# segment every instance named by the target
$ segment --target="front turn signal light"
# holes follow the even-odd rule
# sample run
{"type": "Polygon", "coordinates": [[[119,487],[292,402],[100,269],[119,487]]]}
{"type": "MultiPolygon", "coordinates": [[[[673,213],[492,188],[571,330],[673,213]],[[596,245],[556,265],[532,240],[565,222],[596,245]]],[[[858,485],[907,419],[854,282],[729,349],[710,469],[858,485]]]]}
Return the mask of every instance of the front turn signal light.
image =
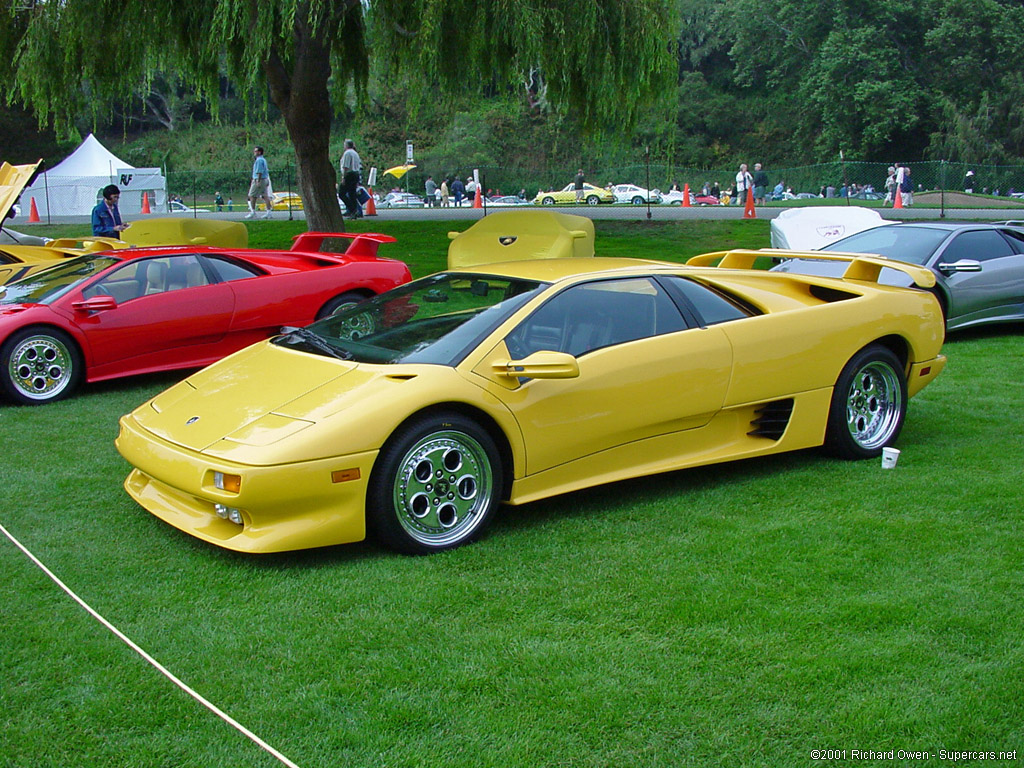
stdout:
{"type": "Polygon", "coordinates": [[[227,491],[236,494],[240,492],[241,476],[214,471],[214,485],[217,489],[227,491]]]}

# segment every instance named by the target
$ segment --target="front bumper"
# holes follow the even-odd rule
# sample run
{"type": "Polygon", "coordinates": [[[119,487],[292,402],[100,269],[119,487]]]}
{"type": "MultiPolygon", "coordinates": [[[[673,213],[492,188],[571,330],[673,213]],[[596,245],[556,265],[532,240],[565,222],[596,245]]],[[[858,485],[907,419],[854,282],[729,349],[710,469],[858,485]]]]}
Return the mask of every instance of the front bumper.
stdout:
{"type": "Polygon", "coordinates": [[[250,466],[224,461],[172,444],[142,429],[131,414],[121,418],[119,435],[115,442],[118,451],[134,468],[125,481],[124,488],[143,508],[186,533],[221,547],[242,552],[277,552],[359,541],[365,539],[365,498],[370,474],[377,450],[292,464],[269,466],[250,466]],[[212,482],[214,471],[242,477],[238,494],[216,488],[212,482]],[[217,516],[216,504],[242,510],[242,526],[217,516]]]}

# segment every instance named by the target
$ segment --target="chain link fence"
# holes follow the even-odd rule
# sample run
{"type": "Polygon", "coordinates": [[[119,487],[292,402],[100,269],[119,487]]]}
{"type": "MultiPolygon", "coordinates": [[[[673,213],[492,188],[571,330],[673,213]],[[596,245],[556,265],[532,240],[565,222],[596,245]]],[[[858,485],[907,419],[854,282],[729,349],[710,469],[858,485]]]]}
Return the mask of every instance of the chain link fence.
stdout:
{"type": "MultiPolygon", "coordinates": [[[[177,212],[245,211],[249,179],[247,171],[229,170],[219,171],[175,171],[162,174],[166,184],[163,190],[134,189],[130,184],[122,193],[120,204],[124,213],[139,213],[147,204],[153,214],[177,212]]],[[[468,180],[477,170],[485,194],[522,195],[531,200],[540,191],[560,190],[574,180],[576,169],[552,168],[540,174],[511,165],[470,167],[453,161],[433,167],[417,167],[399,179],[379,173],[375,191],[382,196],[393,189],[423,195],[428,173],[439,184],[442,178],[468,180]]],[[[896,163],[844,161],[782,168],[764,167],[769,179],[768,198],[778,184],[792,195],[841,198],[846,191],[858,202],[883,204],[888,168],[896,163]]],[[[1024,195],[1024,165],[1008,166],[929,161],[908,164],[915,193],[932,191],[963,192],[970,187],[974,195],[989,195],[984,205],[995,203],[994,196],[1008,199],[1024,195]]],[[[688,184],[692,192],[699,193],[705,184],[726,192],[734,183],[737,168],[700,169],[662,164],[637,164],[583,169],[588,182],[601,187],[626,183],[663,191],[688,184]]],[[[123,179],[113,176],[109,180],[90,177],[86,187],[70,200],[52,191],[75,180],[48,177],[46,191],[39,191],[40,180],[22,195],[22,219],[28,215],[29,195],[39,195],[37,206],[43,217],[88,215],[106,183],[123,183],[123,179]]],[[[294,165],[278,164],[270,168],[274,193],[299,192],[294,165]]]]}

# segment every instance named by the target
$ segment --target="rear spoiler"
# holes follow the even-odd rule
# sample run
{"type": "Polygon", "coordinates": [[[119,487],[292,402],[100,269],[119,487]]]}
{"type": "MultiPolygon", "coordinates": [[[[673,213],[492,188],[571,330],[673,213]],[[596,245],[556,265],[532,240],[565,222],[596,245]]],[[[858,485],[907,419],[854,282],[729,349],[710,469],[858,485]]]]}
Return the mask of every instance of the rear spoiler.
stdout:
{"type": "MultiPolygon", "coordinates": [[[[340,233],[307,232],[293,237],[294,242],[290,250],[316,253],[320,253],[325,240],[336,238],[348,239],[353,240],[344,252],[345,256],[354,257],[373,258],[377,256],[377,252],[380,244],[397,242],[395,237],[378,233],[362,233],[356,234],[340,233]]],[[[340,255],[336,253],[324,253],[335,256],[340,255]]]]}
{"type": "Polygon", "coordinates": [[[882,269],[887,268],[903,272],[911,278],[916,286],[923,288],[933,287],[936,281],[934,273],[924,267],[890,259],[877,255],[851,253],[773,249],[750,250],[739,249],[702,254],[688,259],[685,264],[692,266],[714,266],[727,269],[752,269],[757,258],[764,257],[779,259],[806,259],[828,261],[850,262],[841,279],[877,282],[882,269]]]}

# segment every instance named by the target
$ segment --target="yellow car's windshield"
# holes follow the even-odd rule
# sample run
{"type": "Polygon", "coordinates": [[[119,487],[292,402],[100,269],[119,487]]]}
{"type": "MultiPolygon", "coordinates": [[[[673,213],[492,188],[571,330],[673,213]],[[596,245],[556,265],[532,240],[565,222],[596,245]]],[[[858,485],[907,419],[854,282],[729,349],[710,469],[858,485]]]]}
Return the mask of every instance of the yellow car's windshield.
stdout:
{"type": "Polygon", "coordinates": [[[457,364],[482,338],[548,284],[539,282],[469,274],[443,273],[418,280],[355,305],[347,306],[334,315],[312,324],[307,330],[320,338],[314,339],[307,334],[290,333],[278,338],[275,343],[304,349],[317,354],[327,354],[329,344],[330,354],[360,362],[457,364]]]}

